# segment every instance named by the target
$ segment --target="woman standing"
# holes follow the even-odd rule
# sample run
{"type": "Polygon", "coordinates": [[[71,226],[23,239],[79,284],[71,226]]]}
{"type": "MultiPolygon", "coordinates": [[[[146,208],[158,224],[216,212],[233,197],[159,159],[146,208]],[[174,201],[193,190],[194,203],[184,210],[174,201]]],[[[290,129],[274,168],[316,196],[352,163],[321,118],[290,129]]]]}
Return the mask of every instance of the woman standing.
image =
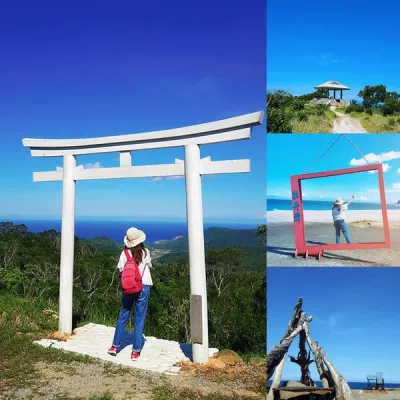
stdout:
{"type": "Polygon", "coordinates": [[[352,202],[354,198],[354,194],[347,204],[340,198],[338,198],[332,207],[332,215],[335,228],[336,232],[336,244],[340,244],[340,233],[342,232],[347,242],[347,243],[351,243],[350,233],[349,233],[346,222],[346,216],[345,211],[347,211],[349,206],[352,202]]]}
{"type": "Polygon", "coordinates": [[[117,268],[122,273],[129,258],[133,258],[137,264],[142,280],[142,290],[136,294],[123,294],[122,301],[122,305],[118,320],[112,345],[108,351],[109,354],[114,355],[118,353],[119,347],[123,336],[125,332],[126,325],[131,315],[132,308],[134,307],[134,322],[133,341],[131,359],[136,361],[139,357],[145,341],[143,333],[150,293],[150,289],[153,284],[150,271],[152,264],[149,250],[145,248],[143,243],[146,239],[146,234],[142,231],[132,227],[128,230],[124,239],[125,248],[121,255],[117,268]]]}

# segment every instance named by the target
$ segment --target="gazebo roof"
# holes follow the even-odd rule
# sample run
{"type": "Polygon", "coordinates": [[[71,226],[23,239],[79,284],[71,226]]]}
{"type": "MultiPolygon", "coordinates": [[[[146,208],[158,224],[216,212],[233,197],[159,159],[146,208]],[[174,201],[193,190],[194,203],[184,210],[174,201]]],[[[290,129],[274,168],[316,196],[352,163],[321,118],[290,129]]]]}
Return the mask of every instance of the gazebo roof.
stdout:
{"type": "Polygon", "coordinates": [[[313,88],[317,89],[321,89],[340,90],[350,90],[350,88],[341,84],[340,82],[336,81],[328,81],[315,87],[313,88]]]}

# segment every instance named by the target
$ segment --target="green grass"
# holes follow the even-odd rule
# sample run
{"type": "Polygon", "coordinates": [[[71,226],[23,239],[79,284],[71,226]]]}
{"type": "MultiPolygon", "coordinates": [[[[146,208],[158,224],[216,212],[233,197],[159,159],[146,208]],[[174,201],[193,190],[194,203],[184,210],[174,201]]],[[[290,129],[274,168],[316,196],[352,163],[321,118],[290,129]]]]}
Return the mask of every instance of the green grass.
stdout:
{"type": "MultiPolygon", "coordinates": [[[[163,386],[153,389],[153,400],[195,400],[199,399],[208,400],[232,400],[232,396],[221,394],[223,393],[214,393],[207,395],[202,394],[198,391],[190,389],[181,389],[175,388],[172,386],[167,384],[163,386]]],[[[245,396],[235,395],[235,400],[253,400],[256,398],[253,396],[245,396]]]]}
{"type": "Polygon", "coordinates": [[[370,115],[366,113],[351,112],[350,115],[355,118],[359,120],[364,128],[369,132],[374,133],[400,133],[400,116],[385,116],[378,114],[374,114],[370,115]]]}
{"type": "Polygon", "coordinates": [[[309,116],[306,121],[301,121],[296,118],[292,120],[293,133],[328,133],[332,131],[333,126],[333,122],[336,117],[335,113],[327,109],[324,116],[314,115],[309,116]]]}
{"type": "Polygon", "coordinates": [[[31,386],[39,376],[34,367],[35,363],[42,361],[49,363],[59,362],[67,365],[74,361],[85,363],[98,362],[90,357],[48,348],[33,344],[32,341],[42,339],[44,332],[53,332],[57,330],[57,321],[50,316],[42,314],[42,310],[48,307],[48,303],[37,301],[30,301],[5,294],[0,293],[0,314],[1,318],[0,337],[0,352],[1,356],[0,365],[0,383],[6,386],[17,388],[22,388],[31,386]]]}
{"type": "MultiPolygon", "coordinates": [[[[81,364],[96,364],[100,362],[93,358],[57,349],[47,348],[33,344],[32,341],[42,339],[47,333],[56,332],[59,323],[49,315],[44,315],[42,311],[49,308],[56,309],[56,305],[46,302],[28,300],[0,292],[0,392],[7,390],[27,389],[34,395],[40,396],[40,390],[39,383],[42,376],[35,367],[36,363],[43,362],[47,365],[61,377],[73,377],[81,364]],[[71,362],[80,363],[71,366],[71,362]]],[[[155,400],[196,400],[200,398],[207,400],[227,400],[233,398],[222,393],[213,393],[207,396],[198,390],[175,387],[165,381],[155,387],[153,383],[149,383],[155,400]]],[[[108,364],[103,365],[103,375],[109,377],[126,375],[126,379],[132,379],[132,372],[130,368],[108,364]]],[[[113,396],[109,391],[89,398],[93,400],[113,400],[113,396]]],[[[53,393],[55,399],[81,399],[81,397],[70,397],[65,393],[53,393]]],[[[259,354],[247,354],[242,358],[250,363],[252,359],[259,354]]],[[[240,396],[235,396],[237,400],[250,400],[256,397],[240,396]]],[[[265,397],[265,393],[260,393],[260,399],[265,397]]]]}

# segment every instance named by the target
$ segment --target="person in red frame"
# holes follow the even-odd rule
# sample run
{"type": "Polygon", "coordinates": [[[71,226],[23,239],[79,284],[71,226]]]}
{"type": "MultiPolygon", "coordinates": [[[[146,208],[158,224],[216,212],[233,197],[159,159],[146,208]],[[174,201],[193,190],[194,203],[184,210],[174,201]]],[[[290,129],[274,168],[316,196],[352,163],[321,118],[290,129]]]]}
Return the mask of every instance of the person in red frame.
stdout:
{"type": "Polygon", "coordinates": [[[351,243],[351,239],[350,234],[347,227],[346,220],[346,216],[345,212],[347,211],[349,206],[354,199],[354,194],[346,204],[340,197],[336,200],[332,207],[332,215],[336,233],[336,244],[340,244],[340,237],[341,231],[345,238],[347,243],[351,243]]]}

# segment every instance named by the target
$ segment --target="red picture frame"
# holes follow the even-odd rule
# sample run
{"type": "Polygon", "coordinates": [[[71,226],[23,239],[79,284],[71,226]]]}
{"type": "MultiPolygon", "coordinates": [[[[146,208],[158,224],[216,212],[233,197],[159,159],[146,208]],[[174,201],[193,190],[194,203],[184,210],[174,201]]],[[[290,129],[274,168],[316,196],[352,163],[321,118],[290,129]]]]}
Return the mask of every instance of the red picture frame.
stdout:
{"type": "Polygon", "coordinates": [[[373,249],[380,248],[390,248],[390,237],[383,174],[383,168],[381,163],[371,165],[313,173],[292,176],[290,177],[291,183],[292,203],[294,227],[295,247],[295,257],[302,255],[306,258],[314,254],[319,259],[323,256],[324,251],[331,250],[373,249]],[[370,171],[377,171],[378,175],[379,187],[382,215],[384,235],[384,242],[338,244],[326,244],[310,245],[306,243],[301,182],[304,180],[350,174],[370,171]]]}

